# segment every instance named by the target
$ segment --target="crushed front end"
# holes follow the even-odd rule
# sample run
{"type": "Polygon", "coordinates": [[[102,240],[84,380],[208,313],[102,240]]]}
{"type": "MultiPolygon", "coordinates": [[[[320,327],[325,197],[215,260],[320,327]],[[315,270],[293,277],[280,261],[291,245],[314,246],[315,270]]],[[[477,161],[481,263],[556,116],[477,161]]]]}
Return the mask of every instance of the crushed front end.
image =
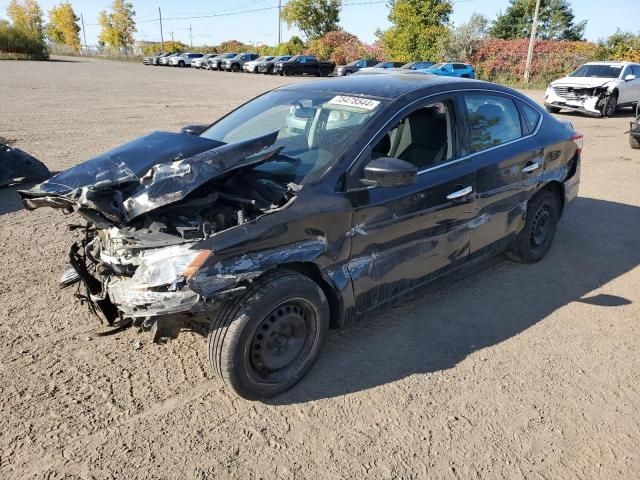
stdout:
{"type": "Polygon", "coordinates": [[[581,112],[588,115],[596,117],[604,116],[607,103],[610,93],[610,89],[607,84],[600,86],[591,86],[563,84],[552,84],[547,89],[545,93],[545,105],[549,107],[567,109],[581,112]]]}
{"type": "Polygon", "coordinates": [[[296,195],[293,185],[282,185],[250,170],[277,155],[280,149],[269,149],[276,137],[272,134],[236,144],[220,144],[197,137],[175,134],[152,134],[66,171],[29,190],[19,191],[27,210],[47,206],[80,215],[85,223],[69,226],[78,237],[69,250],[70,269],[64,272],[60,282],[63,287],[76,285],[78,299],[104,322],[111,326],[134,324],[153,331],[155,340],[165,337],[175,337],[185,320],[209,311],[219,299],[238,292],[238,282],[247,279],[252,275],[218,275],[207,280],[206,296],[190,287],[188,282],[215,253],[202,245],[209,238],[284,207],[292,202],[296,195]],[[144,149],[145,157],[138,155],[144,149]]]}

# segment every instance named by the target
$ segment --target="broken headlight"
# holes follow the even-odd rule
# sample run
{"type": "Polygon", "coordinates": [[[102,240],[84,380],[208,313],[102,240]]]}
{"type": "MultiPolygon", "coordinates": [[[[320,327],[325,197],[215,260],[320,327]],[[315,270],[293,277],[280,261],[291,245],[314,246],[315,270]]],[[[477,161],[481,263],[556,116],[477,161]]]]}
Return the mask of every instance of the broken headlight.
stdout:
{"type": "Polygon", "coordinates": [[[211,253],[209,250],[196,250],[190,249],[191,245],[180,245],[146,251],[140,254],[140,264],[132,277],[135,283],[146,288],[151,288],[163,286],[175,286],[178,282],[190,278],[202,265],[207,259],[211,253]]]}

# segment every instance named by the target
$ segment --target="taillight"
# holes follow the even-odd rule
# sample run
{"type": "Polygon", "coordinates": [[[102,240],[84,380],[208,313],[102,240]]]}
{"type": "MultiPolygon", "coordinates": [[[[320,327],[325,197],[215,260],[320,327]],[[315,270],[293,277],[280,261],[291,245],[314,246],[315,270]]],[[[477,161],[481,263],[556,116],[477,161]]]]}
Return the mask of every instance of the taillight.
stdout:
{"type": "Polygon", "coordinates": [[[583,134],[577,132],[572,135],[571,139],[576,145],[577,149],[577,153],[580,154],[583,148],[583,134]]]}

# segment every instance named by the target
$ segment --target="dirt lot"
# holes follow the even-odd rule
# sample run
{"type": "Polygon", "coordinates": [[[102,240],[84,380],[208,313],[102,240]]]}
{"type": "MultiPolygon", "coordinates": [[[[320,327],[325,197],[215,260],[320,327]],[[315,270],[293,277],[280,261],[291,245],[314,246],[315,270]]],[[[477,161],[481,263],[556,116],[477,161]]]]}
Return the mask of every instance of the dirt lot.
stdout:
{"type": "MultiPolygon", "coordinates": [[[[74,302],[72,289],[57,290],[71,235],[65,228],[71,219],[47,208],[30,213],[20,209],[14,189],[0,190],[0,479],[37,478],[239,478],[281,478],[640,479],[640,152],[629,149],[626,136],[629,113],[602,120],[564,114],[585,134],[581,195],[561,224],[551,253],[540,263],[529,267],[501,261],[452,285],[435,288],[348,331],[332,333],[311,373],[291,392],[267,404],[236,399],[210,374],[203,336],[187,332],[164,347],[148,343],[148,337],[131,330],[109,337],[93,337],[98,328],[85,309],[74,302]],[[134,352],[133,343],[141,339],[145,346],[134,352]]],[[[0,134],[58,171],[152,130],[176,130],[184,124],[208,122],[260,92],[292,80],[273,77],[184,70],[103,61],[5,62],[0,62],[0,134]]],[[[541,92],[530,92],[539,101],[541,92]]]]}

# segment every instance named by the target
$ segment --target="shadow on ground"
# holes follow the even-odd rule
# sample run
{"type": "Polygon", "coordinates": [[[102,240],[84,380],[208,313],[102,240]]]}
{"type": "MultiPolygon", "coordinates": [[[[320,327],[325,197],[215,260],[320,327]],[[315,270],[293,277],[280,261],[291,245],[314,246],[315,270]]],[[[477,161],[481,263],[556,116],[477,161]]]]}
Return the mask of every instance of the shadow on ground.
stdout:
{"type": "Polygon", "coordinates": [[[11,213],[19,210],[23,208],[20,198],[17,192],[18,189],[23,189],[30,188],[33,184],[28,185],[24,184],[23,185],[17,186],[0,187],[0,215],[11,213]]]}
{"type": "Polygon", "coordinates": [[[542,262],[532,265],[522,265],[502,260],[459,281],[428,287],[396,307],[384,310],[351,329],[331,333],[314,367],[293,390],[269,402],[275,404],[288,404],[347,394],[376,387],[415,374],[422,374],[452,368],[473,352],[495,345],[524,331],[566,304],[576,301],[608,308],[615,308],[631,303],[628,299],[612,295],[589,293],[640,265],[640,208],[623,204],[579,197],[563,219],[551,251],[542,262]]]}

